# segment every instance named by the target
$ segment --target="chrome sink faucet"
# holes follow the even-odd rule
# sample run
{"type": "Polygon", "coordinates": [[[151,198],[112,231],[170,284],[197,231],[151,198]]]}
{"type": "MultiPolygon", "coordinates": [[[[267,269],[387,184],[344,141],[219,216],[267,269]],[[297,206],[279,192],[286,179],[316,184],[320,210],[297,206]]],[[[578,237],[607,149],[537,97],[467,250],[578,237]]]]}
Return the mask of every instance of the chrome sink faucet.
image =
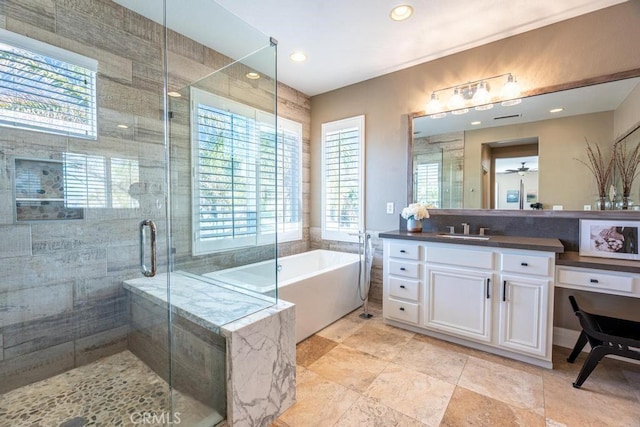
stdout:
{"type": "Polygon", "coordinates": [[[462,223],[463,229],[463,234],[465,235],[469,235],[470,233],[470,228],[468,223],[462,223]]]}

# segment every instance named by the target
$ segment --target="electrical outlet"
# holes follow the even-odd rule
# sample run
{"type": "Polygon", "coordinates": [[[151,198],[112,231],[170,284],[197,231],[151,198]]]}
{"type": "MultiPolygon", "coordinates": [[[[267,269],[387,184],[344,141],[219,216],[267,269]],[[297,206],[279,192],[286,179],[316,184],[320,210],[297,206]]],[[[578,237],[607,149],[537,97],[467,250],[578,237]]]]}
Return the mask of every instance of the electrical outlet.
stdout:
{"type": "Polygon", "coordinates": [[[388,202],[386,206],[386,213],[389,214],[393,214],[394,212],[394,203],[392,202],[388,202]]]}

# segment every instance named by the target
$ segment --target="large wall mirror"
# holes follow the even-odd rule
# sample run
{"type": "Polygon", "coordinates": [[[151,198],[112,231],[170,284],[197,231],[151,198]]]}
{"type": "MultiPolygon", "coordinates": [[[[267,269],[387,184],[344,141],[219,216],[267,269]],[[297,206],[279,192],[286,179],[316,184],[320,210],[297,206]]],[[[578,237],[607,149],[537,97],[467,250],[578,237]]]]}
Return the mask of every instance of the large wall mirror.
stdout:
{"type": "MultiPolygon", "coordinates": [[[[496,103],[492,109],[480,111],[470,109],[467,114],[457,115],[447,114],[443,119],[417,114],[410,115],[411,136],[409,144],[408,191],[410,202],[426,202],[445,209],[529,209],[537,202],[545,209],[582,210],[588,205],[593,206],[598,196],[594,178],[582,161],[586,161],[586,140],[609,150],[617,139],[634,131],[640,122],[640,76],[526,97],[518,105],[506,106],[496,103]]],[[[631,194],[632,200],[640,201],[639,186],[637,181],[631,194]]],[[[633,144],[640,138],[640,130],[635,130],[633,144]]]]}

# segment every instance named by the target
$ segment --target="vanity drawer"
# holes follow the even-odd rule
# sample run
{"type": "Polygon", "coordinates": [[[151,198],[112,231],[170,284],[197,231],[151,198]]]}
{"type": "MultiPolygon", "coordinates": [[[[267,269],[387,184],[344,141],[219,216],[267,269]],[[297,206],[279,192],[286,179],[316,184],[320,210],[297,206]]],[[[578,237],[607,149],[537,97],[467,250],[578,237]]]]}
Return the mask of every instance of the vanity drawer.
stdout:
{"type": "Polygon", "coordinates": [[[631,276],[609,273],[598,270],[580,269],[582,270],[558,267],[557,286],[568,285],[567,287],[572,287],[588,289],[592,289],[596,292],[609,291],[613,291],[629,293],[633,293],[634,289],[634,278],[631,276]]]}
{"type": "Polygon", "coordinates": [[[390,277],[389,280],[389,295],[394,297],[401,298],[409,300],[418,301],[419,295],[420,283],[419,281],[390,277]]]}
{"type": "Polygon", "coordinates": [[[502,261],[501,271],[523,274],[528,274],[544,276],[552,276],[552,259],[547,256],[540,256],[525,254],[510,254],[506,253],[501,255],[502,261]]]}
{"type": "Polygon", "coordinates": [[[389,273],[393,275],[402,276],[412,278],[419,278],[419,266],[417,263],[405,262],[390,260],[389,263],[389,273]]]}
{"type": "Polygon", "coordinates": [[[386,302],[385,316],[390,318],[412,323],[418,324],[419,316],[419,305],[414,303],[410,303],[396,300],[391,298],[389,298],[386,302]]]}
{"type": "Polygon", "coordinates": [[[420,246],[416,245],[398,244],[389,244],[390,253],[389,256],[393,258],[400,258],[414,260],[419,260],[420,256],[420,246]]]}
{"type": "Polygon", "coordinates": [[[440,246],[430,246],[426,248],[426,261],[432,263],[454,265],[458,267],[468,267],[486,269],[493,269],[494,265],[494,256],[493,252],[440,246]]]}

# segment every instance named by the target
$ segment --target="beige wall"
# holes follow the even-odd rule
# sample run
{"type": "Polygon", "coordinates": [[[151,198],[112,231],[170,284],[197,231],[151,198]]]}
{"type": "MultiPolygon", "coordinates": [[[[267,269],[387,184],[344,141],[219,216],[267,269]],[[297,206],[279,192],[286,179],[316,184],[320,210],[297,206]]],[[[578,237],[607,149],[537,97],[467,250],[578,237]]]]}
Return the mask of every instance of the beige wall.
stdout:
{"type": "MultiPolygon", "coordinates": [[[[462,82],[509,72],[516,74],[522,87],[526,91],[632,69],[640,68],[640,54],[636,41],[640,39],[640,1],[635,0],[625,3],[423,64],[313,97],[311,101],[311,226],[320,226],[321,192],[320,165],[320,129],[322,123],[361,114],[366,115],[366,225],[371,230],[388,230],[398,228],[397,211],[406,204],[407,148],[407,114],[423,110],[432,90],[462,82]],[[388,201],[396,202],[396,215],[385,214],[385,206],[388,201]]],[[[563,167],[563,162],[558,162],[551,167],[563,167]]],[[[541,193],[545,184],[541,183],[541,193]]]]}
{"type": "Polygon", "coordinates": [[[640,85],[639,83],[625,100],[616,110],[614,114],[614,136],[619,137],[628,131],[633,127],[640,124],[640,85]]]}
{"type": "Polygon", "coordinates": [[[585,154],[585,137],[592,143],[598,143],[609,153],[613,140],[613,112],[603,112],[515,125],[475,130],[465,133],[465,208],[477,208],[481,206],[481,144],[498,141],[534,137],[538,137],[539,176],[539,201],[543,203],[546,209],[550,209],[553,205],[563,205],[565,210],[582,210],[585,204],[593,204],[598,197],[596,183],[590,171],[576,159],[587,161],[585,154]]]}

